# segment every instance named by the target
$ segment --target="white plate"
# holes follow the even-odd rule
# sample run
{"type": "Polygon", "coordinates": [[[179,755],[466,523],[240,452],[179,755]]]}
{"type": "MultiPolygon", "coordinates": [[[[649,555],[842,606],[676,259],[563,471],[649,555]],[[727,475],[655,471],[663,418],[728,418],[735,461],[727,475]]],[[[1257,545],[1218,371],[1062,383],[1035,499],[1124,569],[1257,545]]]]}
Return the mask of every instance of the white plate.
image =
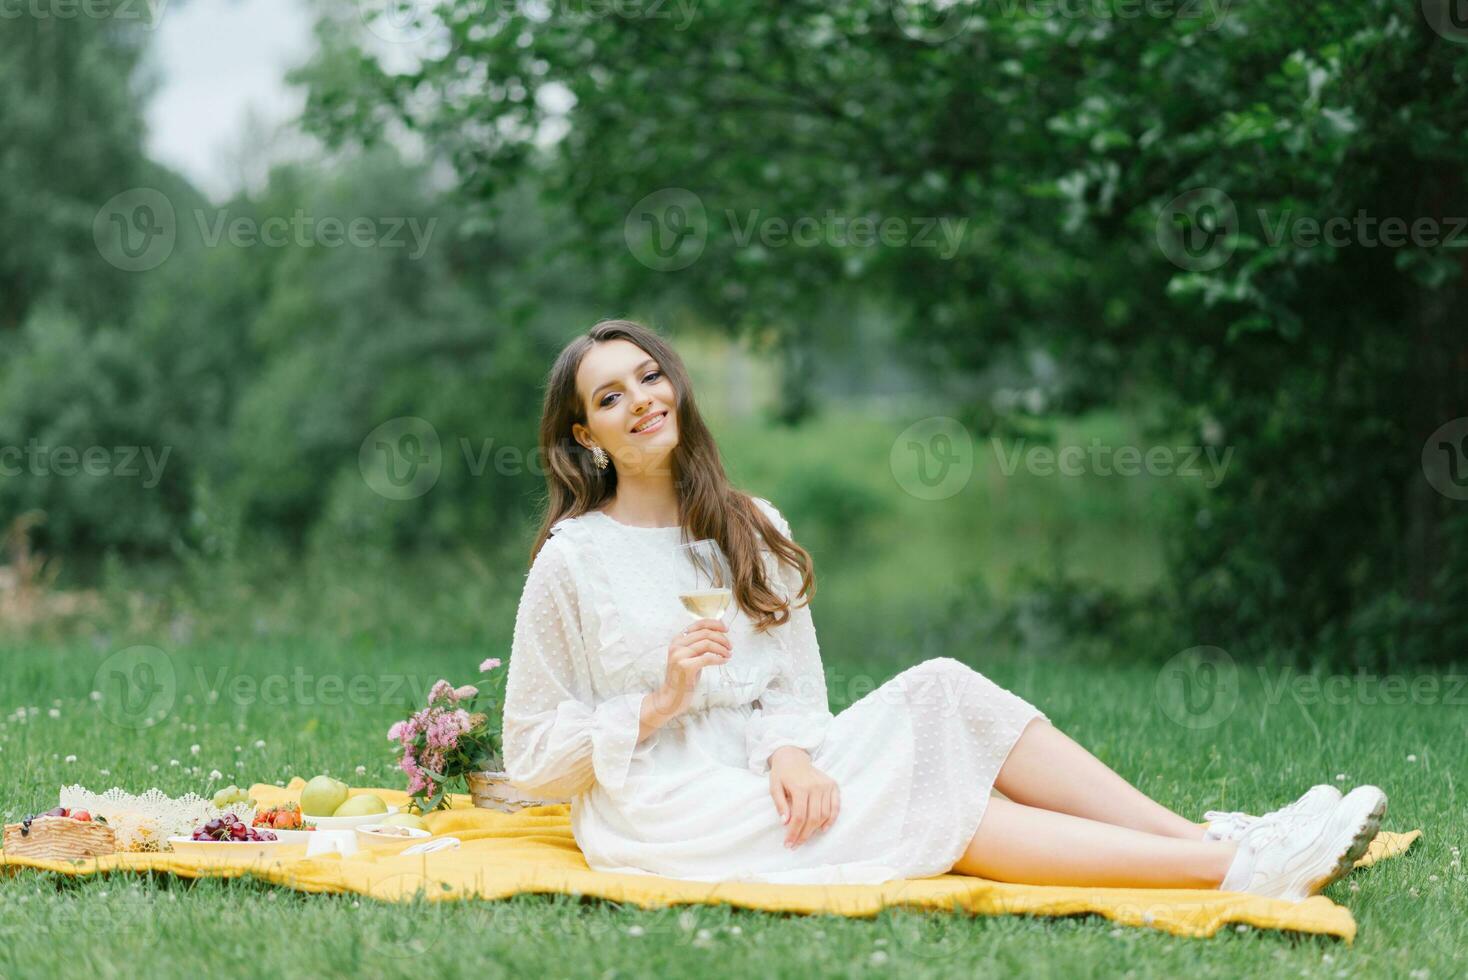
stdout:
{"type": "Polygon", "coordinates": [[[432,832],[415,828],[401,827],[396,829],[409,831],[407,834],[388,834],[380,832],[381,823],[376,823],[358,827],[356,832],[359,838],[364,844],[377,845],[388,843],[414,843],[432,837],[432,832]]]}
{"type": "Polygon", "coordinates": [[[332,830],[343,829],[352,829],[366,824],[379,823],[387,816],[398,812],[400,808],[396,806],[390,805],[385,813],[377,813],[348,817],[332,817],[316,816],[303,814],[303,820],[316,825],[320,829],[332,830]]]}
{"type": "Polygon", "coordinates": [[[244,860],[267,859],[278,856],[276,851],[295,842],[280,839],[273,841],[196,841],[186,836],[173,836],[168,839],[175,853],[186,856],[205,857],[224,860],[244,860]]]}

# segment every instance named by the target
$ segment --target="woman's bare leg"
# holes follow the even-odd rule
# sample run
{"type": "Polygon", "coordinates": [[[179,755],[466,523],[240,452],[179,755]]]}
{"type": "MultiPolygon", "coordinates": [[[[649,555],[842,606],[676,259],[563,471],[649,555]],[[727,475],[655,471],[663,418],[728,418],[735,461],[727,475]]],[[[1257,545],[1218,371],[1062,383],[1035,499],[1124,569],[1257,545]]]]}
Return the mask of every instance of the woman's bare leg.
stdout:
{"type": "Polygon", "coordinates": [[[997,776],[995,785],[1010,801],[1157,835],[1195,841],[1201,840],[1206,825],[1192,822],[1146,796],[1068,736],[1043,719],[1037,719],[1026,727],[997,776]]]}
{"type": "Polygon", "coordinates": [[[992,797],[978,829],[953,871],[1000,881],[1041,885],[1211,889],[1219,887],[1234,857],[1237,843],[1181,839],[1149,833],[992,797]]]}

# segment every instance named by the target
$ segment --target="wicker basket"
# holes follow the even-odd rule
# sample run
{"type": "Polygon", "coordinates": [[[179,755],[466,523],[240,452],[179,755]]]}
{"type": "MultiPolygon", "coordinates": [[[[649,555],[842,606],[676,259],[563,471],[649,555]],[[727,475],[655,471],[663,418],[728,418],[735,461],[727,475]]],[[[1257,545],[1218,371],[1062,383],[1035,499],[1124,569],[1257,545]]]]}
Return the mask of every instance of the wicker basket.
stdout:
{"type": "Polygon", "coordinates": [[[509,813],[517,812],[528,807],[570,802],[562,799],[543,799],[525,795],[514,788],[503,771],[481,771],[468,773],[466,779],[474,806],[509,813]]]}
{"type": "Polygon", "coordinates": [[[19,823],[6,825],[3,832],[4,851],[8,857],[26,857],[51,860],[72,860],[112,854],[117,850],[114,831],[104,823],[74,820],[68,817],[37,817],[31,824],[28,831],[19,823]]]}

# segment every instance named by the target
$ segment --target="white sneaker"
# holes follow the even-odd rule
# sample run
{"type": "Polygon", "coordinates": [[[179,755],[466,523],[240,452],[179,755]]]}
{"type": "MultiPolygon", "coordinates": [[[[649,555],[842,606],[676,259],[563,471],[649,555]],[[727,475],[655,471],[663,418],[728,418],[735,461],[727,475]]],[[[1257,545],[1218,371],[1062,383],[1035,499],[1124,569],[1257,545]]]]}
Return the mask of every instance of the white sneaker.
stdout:
{"type": "MultiPolygon", "coordinates": [[[[1239,811],[1207,811],[1203,818],[1209,825],[1204,835],[1203,840],[1238,840],[1247,829],[1262,818],[1239,811]]],[[[1343,798],[1340,790],[1330,784],[1319,784],[1312,787],[1294,802],[1264,815],[1270,817],[1283,814],[1306,815],[1327,810],[1335,806],[1343,798]]]]}
{"type": "Polygon", "coordinates": [[[1319,892],[1349,871],[1376,835],[1387,806],[1387,796],[1376,786],[1364,786],[1354,789],[1330,809],[1306,815],[1282,814],[1261,818],[1246,830],[1238,841],[1239,850],[1219,890],[1235,891],[1299,902],[1319,892]]]}

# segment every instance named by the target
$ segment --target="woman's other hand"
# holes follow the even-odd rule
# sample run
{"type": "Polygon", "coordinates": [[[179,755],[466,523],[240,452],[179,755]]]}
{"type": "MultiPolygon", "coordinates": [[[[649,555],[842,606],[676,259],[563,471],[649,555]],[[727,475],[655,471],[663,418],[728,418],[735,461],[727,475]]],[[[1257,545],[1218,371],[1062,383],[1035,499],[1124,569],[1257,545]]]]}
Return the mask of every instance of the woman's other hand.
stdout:
{"type": "Polygon", "coordinates": [[[839,787],[831,777],[815,768],[806,750],[785,745],[770,756],[770,789],[776,808],[787,827],[785,846],[793,848],[803,844],[814,832],[827,830],[836,820],[840,807],[839,787]]]}

